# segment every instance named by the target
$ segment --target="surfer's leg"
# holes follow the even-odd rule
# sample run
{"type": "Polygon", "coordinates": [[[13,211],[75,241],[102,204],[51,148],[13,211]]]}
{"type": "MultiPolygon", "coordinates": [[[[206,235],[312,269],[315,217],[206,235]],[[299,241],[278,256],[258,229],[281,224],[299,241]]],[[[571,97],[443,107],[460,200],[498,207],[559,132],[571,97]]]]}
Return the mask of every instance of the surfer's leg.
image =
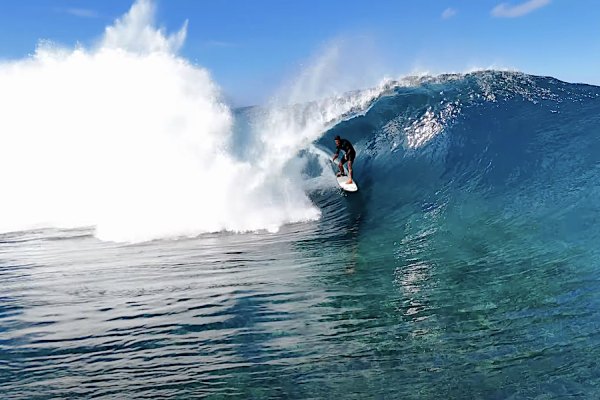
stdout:
{"type": "Polygon", "coordinates": [[[352,160],[348,160],[348,172],[349,180],[347,182],[348,184],[352,184],[353,183],[352,176],[352,166],[353,162],[352,160]]]}
{"type": "Polygon", "coordinates": [[[346,162],[347,161],[345,155],[340,161],[338,165],[339,167],[340,172],[339,173],[337,176],[341,176],[346,175],[344,168],[344,165],[346,162]]]}

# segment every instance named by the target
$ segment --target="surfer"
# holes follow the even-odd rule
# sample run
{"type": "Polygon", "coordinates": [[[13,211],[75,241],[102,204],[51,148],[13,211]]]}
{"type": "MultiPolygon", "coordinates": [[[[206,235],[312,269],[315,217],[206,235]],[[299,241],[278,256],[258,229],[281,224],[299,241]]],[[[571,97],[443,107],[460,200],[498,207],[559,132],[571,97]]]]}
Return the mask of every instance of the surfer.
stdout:
{"type": "Polygon", "coordinates": [[[353,164],[356,154],[355,150],[352,145],[347,139],[343,139],[338,135],[334,138],[336,145],[336,152],[333,157],[333,162],[338,158],[340,150],[344,150],[345,154],[340,160],[338,164],[340,172],[336,176],[342,176],[346,175],[344,168],[344,164],[348,161],[348,175],[349,179],[346,184],[353,184],[352,175],[352,168],[353,164]]]}

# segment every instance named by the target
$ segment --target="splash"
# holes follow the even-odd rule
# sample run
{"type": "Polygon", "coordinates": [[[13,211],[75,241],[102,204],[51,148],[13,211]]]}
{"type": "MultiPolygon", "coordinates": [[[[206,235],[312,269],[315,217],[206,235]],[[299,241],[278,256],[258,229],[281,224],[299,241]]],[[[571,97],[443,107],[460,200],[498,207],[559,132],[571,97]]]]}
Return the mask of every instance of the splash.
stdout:
{"type": "Polygon", "coordinates": [[[226,230],[232,231],[277,230],[282,224],[319,218],[319,212],[302,191],[286,183],[270,182],[268,186],[258,181],[251,165],[234,157],[229,150],[233,121],[231,110],[220,100],[219,89],[206,70],[190,63],[176,54],[185,39],[186,26],[172,36],[154,27],[154,10],[151,1],[142,0],[135,3],[127,14],[107,28],[103,37],[94,49],[67,49],[49,44],[41,44],[32,57],[0,64],[0,107],[5,111],[0,123],[0,163],[3,194],[0,204],[0,232],[50,226],[64,228],[94,225],[98,238],[114,241],[138,241],[226,230]]]}
{"type": "MultiPolygon", "coordinates": [[[[385,77],[377,82],[373,80],[374,72],[369,70],[369,64],[364,60],[348,59],[348,54],[356,54],[355,50],[342,41],[332,41],[318,53],[300,74],[287,85],[282,87],[269,105],[255,122],[253,136],[257,139],[253,151],[260,154],[255,169],[262,172],[265,179],[272,175],[269,171],[284,171],[293,182],[304,182],[306,187],[315,187],[315,182],[310,182],[300,174],[302,167],[295,156],[300,149],[306,149],[319,157],[324,174],[316,178],[320,180],[329,178],[330,185],[338,187],[331,175],[326,173],[330,168],[327,160],[330,156],[313,145],[325,132],[343,120],[363,115],[383,92],[390,89],[391,80],[385,77]],[[355,89],[364,86],[368,89],[355,89]]],[[[321,181],[318,186],[327,187],[321,181]]]]}

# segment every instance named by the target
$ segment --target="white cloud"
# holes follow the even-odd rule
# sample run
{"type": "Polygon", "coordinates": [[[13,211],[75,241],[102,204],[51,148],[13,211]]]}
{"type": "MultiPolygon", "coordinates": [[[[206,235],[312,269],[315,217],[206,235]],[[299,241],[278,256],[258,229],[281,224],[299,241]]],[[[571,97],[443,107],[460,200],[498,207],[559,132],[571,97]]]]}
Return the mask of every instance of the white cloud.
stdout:
{"type": "Polygon", "coordinates": [[[529,0],[517,5],[513,5],[506,3],[502,3],[496,6],[491,12],[494,17],[509,18],[521,17],[535,10],[543,7],[549,4],[552,0],[529,0]]]}
{"type": "Polygon", "coordinates": [[[441,14],[442,19],[449,19],[453,17],[457,14],[457,10],[453,8],[448,8],[443,11],[442,16],[441,14]]]}

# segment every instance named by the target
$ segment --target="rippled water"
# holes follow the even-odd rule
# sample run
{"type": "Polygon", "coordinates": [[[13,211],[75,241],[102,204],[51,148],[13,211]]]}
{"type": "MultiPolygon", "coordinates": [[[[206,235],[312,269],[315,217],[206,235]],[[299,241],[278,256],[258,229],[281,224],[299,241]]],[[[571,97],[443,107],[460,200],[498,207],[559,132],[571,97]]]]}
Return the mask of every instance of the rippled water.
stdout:
{"type": "Polygon", "coordinates": [[[274,398],[533,398],[598,397],[600,377],[597,361],[600,354],[598,274],[577,249],[530,248],[526,254],[516,240],[506,240],[495,249],[482,249],[466,235],[459,250],[425,234],[401,239],[399,232],[370,231],[369,219],[355,199],[335,195],[319,200],[328,217],[317,223],[292,225],[277,234],[207,235],[198,238],[125,245],[98,241],[85,230],[64,231],[52,230],[6,234],[0,238],[0,330],[0,390],[7,399],[96,397],[103,398],[191,398],[195,397],[274,398]]]}

